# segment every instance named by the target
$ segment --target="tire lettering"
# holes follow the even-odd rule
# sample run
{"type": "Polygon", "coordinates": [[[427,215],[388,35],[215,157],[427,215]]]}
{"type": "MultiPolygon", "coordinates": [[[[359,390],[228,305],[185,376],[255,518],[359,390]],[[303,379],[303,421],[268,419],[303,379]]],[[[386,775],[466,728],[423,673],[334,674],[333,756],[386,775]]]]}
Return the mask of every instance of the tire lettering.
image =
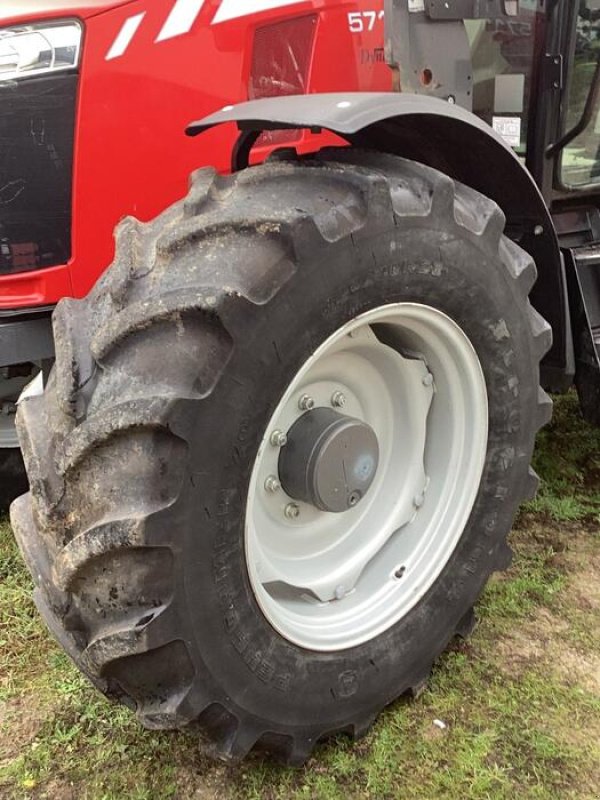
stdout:
{"type": "Polygon", "coordinates": [[[478,562],[479,562],[483,554],[483,549],[478,546],[474,550],[471,556],[466,563],[464,567],[464,571],[472,575],[476,574],[479,570],[478,562]]]}
{"type": "Polygon", "coordinates": [[[421,262],[413,262],[408,265],[408,272],[414,274],[427,275],[431,275],[435,277],[440,277],[443,272],[443,267],[441,263],[437,262],[428,262],[425,261],[421,262]]]}
{"type": "Polygon", "coordinates": [[[484,530],[486,536],[492,536],[498,524],[498,514],[495,512],[488,516],[484,524],[484,530]]]}
{"type": "Polygon", "coordinates": [[[336,694],[342,698],[348,698],[354,695],[358,691],[359,683],[357,673],[353,671],[345,671],[338,676],[338,688],[336,694]]]}
{"type": "Polygon", "coordinates": [[[235,631],[232,637],[232,642],[234,647],[239,654],[243,654],[248,647],[250,640],[250,638],[248,634],[238,630],[239,631],[235,631]]]}
{"type": "Polygon", "coordinates": [[[235,489],[224,489],[219,491],[218,495],[216,512],[217,516],[226,516],[233,510],[232,507],[237,493],[235,489]]]}
{"type": "Polygon", "coordinates": [[[289,692],[291,682],[291,675],[286,672],[277,670],[277,665],[263,657],[262,651],[251,648],[251,638],[249,634],[244,628],[243,621],[234,605],[235,599],[239,593],[234,584],[228,559],[236,556],[238,548],[225,547],[216,549],[213,556],[213,575],[218,602],[222,610],[223,625],[233,647],[253,674],[262,682],[283,693],[289,692]]]}
{"type": "Polygon", "coordinates": [[[237,437],[238,441],[243,444],[248,440],[252,432],[252,425],[251,421],[247,418],[243,418],[241,421],[237,437]]]}
{"type": "Polygon", "coordinates": [[[515,451],[513,447],[504,448],[497,453],[495,460],[500,469],[505,472],[509,470],[512,466],[515,460],[515,451]]]}
{"type": "Polygon", "coordinates": [[[255,651],[247,648],[243,654],[244,663],[257,678],[266,685],[270,685],[282,692],[288,692],[291,681],[291,676],[287,673],[281,673],[277,674],[275,665],[264,658],[261,650],[255,651]]]}

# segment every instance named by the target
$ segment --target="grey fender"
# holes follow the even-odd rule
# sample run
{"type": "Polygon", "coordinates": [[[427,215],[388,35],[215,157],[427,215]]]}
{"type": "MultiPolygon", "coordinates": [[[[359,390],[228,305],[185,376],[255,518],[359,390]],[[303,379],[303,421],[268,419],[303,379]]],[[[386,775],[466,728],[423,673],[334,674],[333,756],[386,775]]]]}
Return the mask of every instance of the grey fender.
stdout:
{"type": "Polygon", "coordinates": [[[307,128],[328,130],[342,137],[353,146],[396,154],[431,166],[490,197],[501,207],[507,218],[507,233],[535,258],[540,276],[532,294],[532,303],[553,327],[554,344],[544,363],[558,389],[558,377],[567,370],[569,339],[568,309],[563,266],[556,232],[547,206],[535,182],[516,154],[492,128],[472,113],[446,101],[421,95],[393,93],[338,93],[293,96],[258,100],[227,107],[188,126],[186,134],[195,136],[215,126],[233,122],[241,132],[233,159],[234,170],[247,166],[249,151],[262,130],[307,128]]]}

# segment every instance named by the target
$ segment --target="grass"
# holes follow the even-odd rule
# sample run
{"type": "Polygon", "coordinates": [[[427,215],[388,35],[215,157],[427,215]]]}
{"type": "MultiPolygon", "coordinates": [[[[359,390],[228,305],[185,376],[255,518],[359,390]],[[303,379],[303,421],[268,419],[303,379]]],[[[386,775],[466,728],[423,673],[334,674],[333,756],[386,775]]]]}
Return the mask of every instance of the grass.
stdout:
{"type": "Polygon", "coordinates": [[[510,537],[516,559],[508,572],[491,580],[479,605],[479,625],[468,642],[457,640],[436,665],[429,686],[416,701],[400,700],[383,713],[369,735],[355,745],[340,737],[319,748],[303,770],[290,770],[253,756],[239,767],[228,767],[207,759],[194,735],[142,731],[130,711],[109,704],[87,684],[46,633],[30,601],[31,582],[18,556],[7,521],[0,521],[0,798],[50,798],[54,800],[157,800],[171,798],[277,800],[388,798],[508,799],[599,800],[600,789],[600,434],[582,423],[573,396],[559,399],[553,427],[541,435],[535,465],[544,480],[539,498],[524,508],[510,537]]]}
{"type": "Polygon", "coordinates": [[[600,429],[594,429],[585,424],[578,411],[576,395],[569,394],[558,399],[555,405],[553,420],[539,435],[534,467],[542,478],[539,495],[528,507],[530,511],[545,513],[558,521],[575,521],[590,517],[600,523],[600,429]]]}

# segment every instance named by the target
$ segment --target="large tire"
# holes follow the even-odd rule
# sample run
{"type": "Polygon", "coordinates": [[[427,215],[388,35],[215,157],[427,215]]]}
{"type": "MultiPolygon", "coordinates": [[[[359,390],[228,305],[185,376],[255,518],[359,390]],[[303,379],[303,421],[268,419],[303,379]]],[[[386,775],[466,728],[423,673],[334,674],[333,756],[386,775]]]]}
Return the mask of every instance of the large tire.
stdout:
{"type": "Polygon", "coordinates": [[[537,275],[531,258],[502,235],[504,216],[492,202],[434,170],[391,156],[336,150],[296,162],[272,162],[226,178],[204,169],[193,175],[189,196],[148,225],[126,219],[117,232],[117,259],[86,301],[61,301],[53,318],[58,361],[44,396],[24,402],[17,419],[32,490],[12,506],[12,524],[37,585],[35,598],[47,624],[78,665],[107,694],[133,706],[144,726],[171,729],[197,721],[209,732],[221,757],[241,758],[257,743],[279,753],[290,764],[302,763],[320,738],[335,731],[363,734],[380,709],[402,694],[423,686],[433,663],[455,634],[469,631],[473,606],[492,571],[507,567],[511,554],[505,540],[520,501],[533,495],[537,481],[529,466],[537,430],[550,419],[551,403],[538,386],[539,362],[551,344],[551,331],[526,299],[537,275]],[[403,616],[349,647],[310,649],[277,632],[261,610],[250,576],[244,543],[248,488],[261,442],[277,405],[300,368],[326,339],[358,315],[386,304],[407,303],[441,312],[474,348],[487,388],[489,428],[478,484],[460,535],[431,586],[403,616]]]}

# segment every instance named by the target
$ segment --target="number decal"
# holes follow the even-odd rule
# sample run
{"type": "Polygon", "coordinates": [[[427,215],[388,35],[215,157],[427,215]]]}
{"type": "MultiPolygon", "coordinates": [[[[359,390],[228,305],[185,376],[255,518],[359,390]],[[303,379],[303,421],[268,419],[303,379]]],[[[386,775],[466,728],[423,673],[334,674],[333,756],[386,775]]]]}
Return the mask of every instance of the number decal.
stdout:
{"type": "Polygon", "coordinates": [[[375,25],[377,17],[377,12],[373,11],[366,11],[363,15],[368,21],[368,31],[372,31],[375,25]]]}
{"type": "Polygon", "coordinates": [[[349,28],[352,33],[362,33],[364,29],[364,25],[361,13],[357,12],[348,13],[349,28]]]}
{"type": "Polygon", "coordinates": [[[378,11],[373,10],[361,12],[350,12],[347,14],[350,33],[359,34],[365,32],[371,32],[375,29],[377,22],[381,22],[384,17],[384,10],[378,11]]]}

